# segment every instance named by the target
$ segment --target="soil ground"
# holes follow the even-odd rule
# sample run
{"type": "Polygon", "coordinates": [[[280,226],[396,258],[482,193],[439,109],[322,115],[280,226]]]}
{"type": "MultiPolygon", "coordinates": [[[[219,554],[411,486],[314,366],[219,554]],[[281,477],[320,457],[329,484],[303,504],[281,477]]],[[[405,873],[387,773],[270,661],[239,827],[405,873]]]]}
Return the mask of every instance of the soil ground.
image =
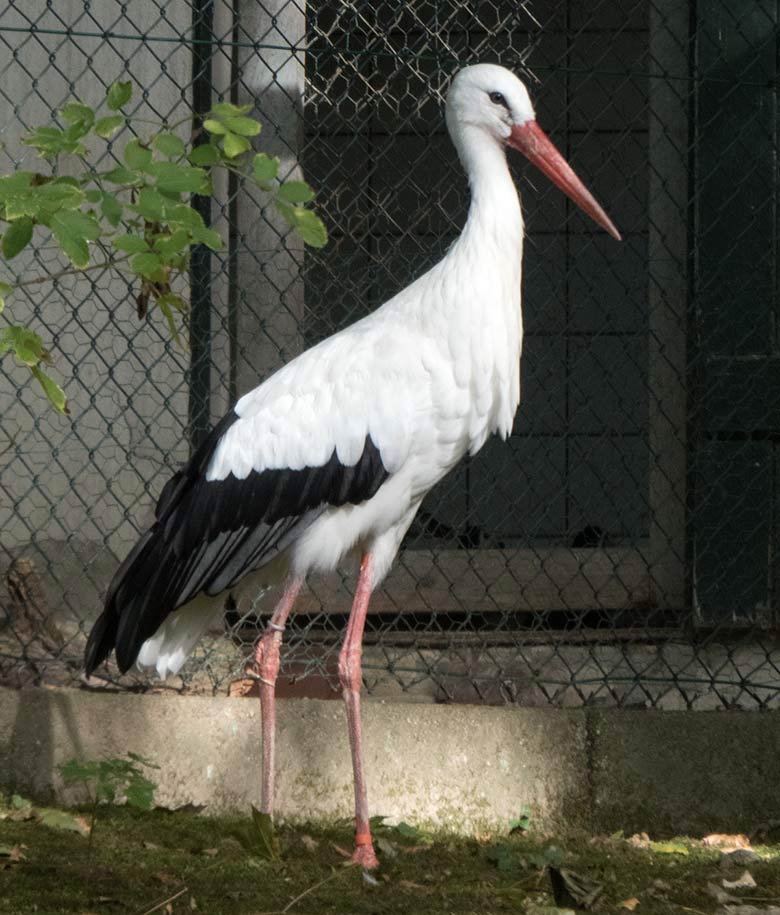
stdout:
{"type": "Polygon", "coordinates": [[[601,913],[725,913],[723,892],[763,912],[780,903],[780,843],[752,845],[758,859],[726,867],[723,850],[689,837],[653,842],[644,837],[572,835],[554,836],[525,832],[468,839],[422,832],[405,824],[377,827],[375,834],[382,866],[369,878],[348,863],[352,832],[347,821],[327,827],[304,824],[282,826],[277,833],[278,857],[270,857],[250,818],[213,818],[190,812],[139,812],[123,807],[101,808],[91,847],[83,834],[46,825],[38,818],[0,818],[0,915],[193,915],[236,915],[337,913],[455,915],[505,913],[547,915],[579,905],[601,913]],[[738,879],[748,870],[756,886],[726,889],[723,881],[738,879]],[[567,888],[555,898],[552,882],[562,874],[567,888]]]}

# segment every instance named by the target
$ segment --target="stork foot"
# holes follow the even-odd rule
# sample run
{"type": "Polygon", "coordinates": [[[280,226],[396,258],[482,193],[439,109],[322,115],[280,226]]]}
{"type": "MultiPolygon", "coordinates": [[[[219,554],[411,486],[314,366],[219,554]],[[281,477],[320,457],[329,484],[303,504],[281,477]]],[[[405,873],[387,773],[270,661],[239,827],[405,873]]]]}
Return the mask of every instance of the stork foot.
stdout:
{"type": "Polygon", "coordinates": [[[357,845],[351,858],[351,862],[367,870],[373,870],[379,867],[379,863],[374,850],[371,840],[366,844],[357,845]]]}

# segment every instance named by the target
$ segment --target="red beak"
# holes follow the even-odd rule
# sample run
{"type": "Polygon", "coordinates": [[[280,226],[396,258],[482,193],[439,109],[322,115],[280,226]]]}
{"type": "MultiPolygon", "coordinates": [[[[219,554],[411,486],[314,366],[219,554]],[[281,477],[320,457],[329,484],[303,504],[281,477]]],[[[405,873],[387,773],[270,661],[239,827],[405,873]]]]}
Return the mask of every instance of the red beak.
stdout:
{"type": "Polygon", "coordinates": [[[535,121],[529,121],[521,125],[514,125],[506,142],[524,154],[527,158],[543,172],[573,201],[588,215],[617,240],[621,240],[621,236],[615,226],[560,153],[535,121]]]}

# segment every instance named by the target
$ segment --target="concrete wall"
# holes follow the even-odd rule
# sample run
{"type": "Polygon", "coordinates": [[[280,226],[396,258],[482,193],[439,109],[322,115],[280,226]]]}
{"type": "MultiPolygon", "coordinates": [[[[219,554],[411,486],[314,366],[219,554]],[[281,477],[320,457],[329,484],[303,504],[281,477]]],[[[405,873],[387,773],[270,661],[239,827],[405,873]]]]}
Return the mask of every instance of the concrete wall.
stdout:
{"type": "MultiPolygon", "coordinates": [[[[528,803],[537,827],[703,834],[709,831],[749,831],[761,822],[780,817],[780,786],[776,777],[780,740],[780,715],[747,713],[667,713],[411,705],[370,701],[363,707],[371,811],[421,824],[472,833],[505,826],[528,803]]],[[[54,773],[56,765],[74,756],[87,759],[136,751],[159,764],[157,803],[173,807],[189,803],[206,805],[209,812],[243,809],[259,802],[260,705],[256,700],[145,696],[52,690],[0,691],[0,787],[76,800],[76,795],[64,792],[54,773]]],[[[282,818],[315,819],[351,815],[351,768],[341,703],[284,699],[279,704],[277,812],[282,818]]]]}

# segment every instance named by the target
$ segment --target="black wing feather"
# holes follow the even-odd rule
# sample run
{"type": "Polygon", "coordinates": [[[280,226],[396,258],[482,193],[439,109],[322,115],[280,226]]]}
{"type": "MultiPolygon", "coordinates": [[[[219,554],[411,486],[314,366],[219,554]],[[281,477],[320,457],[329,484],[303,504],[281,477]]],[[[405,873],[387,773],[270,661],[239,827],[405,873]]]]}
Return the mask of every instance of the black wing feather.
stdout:
{"type": "Polygon", "coordinates": [[[371,498],[389,475],[370,436],[366,437],[361,457],[354,466],[341,465],[335,450],[325,465],[297,470],[275,469],[251,473],[242,481],[231,475],[220,481],[207,481],[204,474],[223,435],[240,418],[232,411],[212,430],[185,467],[175,473],[165,485],[158,500],[153,527],[145,532],[120,566],[108,590],[104,610],[90,633],[85,655],[85,665],[88,676],[115,648],[119,670],[126,671],[135,661],[143,643],[154,634],[166,617],[201,592],[214,596],[234,586],[246,573],[259,569],[293,542],[328,505],[357,504],[371,498]]]}

